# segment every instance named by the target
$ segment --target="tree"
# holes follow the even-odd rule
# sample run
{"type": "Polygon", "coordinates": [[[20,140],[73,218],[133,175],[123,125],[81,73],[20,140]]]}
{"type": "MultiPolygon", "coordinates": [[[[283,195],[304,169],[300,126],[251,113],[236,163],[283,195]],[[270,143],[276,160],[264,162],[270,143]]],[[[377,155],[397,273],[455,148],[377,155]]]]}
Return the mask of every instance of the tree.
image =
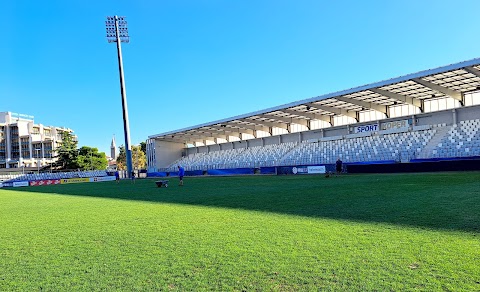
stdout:
{"type": "Polygon", "coordinates": [[[116,160],[117,165],[117,169],[120,170],[126,170],[126,154],[125,147],[122,145],[120,145],[119,148],[119,153],[116,160]]]}
{"type": "Polygon", "coordinates": [[[81,170],[101,170],[106,169],[108,163],[104,152],[98,152],[99,149],[86,146],[84,146],[79,149],[79,154],[77,158],[77,162],[81,170]]]}
{"type": "MultiPolygon", "coordinates": [[[[132,146],[132,167],[135,169],[144,169],[146,166],[146,157],[145,153],[141,150],[141,145],[137,145],[139,146],[132,146]]],[[[125,148],[122,144],[119,148],[119,154],[116,161],[117,161],[117,169],[122,170],[126,170],[126,152],[125,148]]]]}
{"type": "Polygon", "coordinates": [[[94,170],[106,169],[108,163],[104,152],[98,152],[98,148],[83,146],[79,149],[77,147],[78,143],[70,132],[64,131],[62,133],[62,140],[56,149],[56,161],[43,169],[47,169],[52,166],[58,169],[71,169],[94,170]]]}
{"type": "Polygon", "coordinates": [[[77,159],[78,155],[78,151],[77,146],[78,142],[76,141],[71,133],[67,131],[62,131],[62,140],[61,144],[57,147],[56,151],[57,155],[54,157],[57,158],[55,165],[61,169],[77,169],[78,167],[77,159]]]}
{"type": "Polygon", "coordinates": [[[141,146],[141,145],[137,146],[132,146],[132,164],[134,169],[145,169],[146,167],[146,156],[144,152],[142,151],[141,146]]]}
{"type": "Polygon", "coordinates": [[[141,150],[146,156],[146,142],[141,142],[140,145],[141,150]]]}

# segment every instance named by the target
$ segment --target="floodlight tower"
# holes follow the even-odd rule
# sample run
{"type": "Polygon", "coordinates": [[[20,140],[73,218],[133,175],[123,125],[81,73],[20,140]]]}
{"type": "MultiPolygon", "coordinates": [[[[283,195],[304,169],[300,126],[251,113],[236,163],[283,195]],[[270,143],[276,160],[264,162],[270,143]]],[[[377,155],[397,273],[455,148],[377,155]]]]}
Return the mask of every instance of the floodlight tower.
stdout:
{"type": "Polygon", "coordinates": [[[114,16],[107,16],[106,25],[106,36],[109,43],[113,42],[117,42],[117,52],[119,69],[120,83],[121,94],[122,98],[123,120],[124,126],[125,146],[126,156],[127,176],[130,178],[133,170],[132,165],[132,153],[131,149],[130,136],[128,115],[128,111],[125,86],[123,66],[121,46],[121,42],[129,43],[128,31],[126,18],[122,16],[114,16]]]}

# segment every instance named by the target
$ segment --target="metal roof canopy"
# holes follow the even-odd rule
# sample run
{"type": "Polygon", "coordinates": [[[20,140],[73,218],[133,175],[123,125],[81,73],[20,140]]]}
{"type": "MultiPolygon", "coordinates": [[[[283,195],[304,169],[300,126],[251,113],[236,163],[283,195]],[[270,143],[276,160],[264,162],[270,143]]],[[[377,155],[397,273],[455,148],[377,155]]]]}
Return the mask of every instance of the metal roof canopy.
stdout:
{"type": "Polygon", "coordinates": [[[331,123],[333,116],[345,116],[357,119],[359,111],[374,110],[387,115],[389,107],[395,105],[411,105],[419,108],[423,113],[423,101],[433,98],[446,97],[455,99],[463,103],[464,94],[480,88],[480,57],[471,60],[419,72],[362,86],[323,95],[249,113],[186,128],[150,136],[148,138],[164,141],[186,143],[201,142],[218,138],[227,139],[231,136],[242,139],[242,134],[250,134],[256,137],[256,131],[262,131],[272,134],[272,127],[290,130],[290,124],[304,125],[309,129],[310,121],[317,120],[331,123]]]}

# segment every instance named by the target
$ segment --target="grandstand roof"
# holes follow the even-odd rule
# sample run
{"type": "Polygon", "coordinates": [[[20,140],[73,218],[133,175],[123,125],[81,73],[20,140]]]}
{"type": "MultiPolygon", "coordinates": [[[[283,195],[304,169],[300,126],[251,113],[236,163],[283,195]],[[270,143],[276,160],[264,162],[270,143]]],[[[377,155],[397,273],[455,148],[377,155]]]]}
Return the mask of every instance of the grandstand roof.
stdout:
{"type": "Polygon", "coordinates": [[[271,132],[272,127],[288,129],[290,124],[297,124],[309,127],[311,120],[318,120],[328,122],[333,125],[333,116],[348,116],[358,120],[358,113],[362,111],[374,110],[383,113],[388,117],[389,107],[400,105],[411,105],[419,108],[422,113],[424,100],[446,97],[455,99],[463,103],[463,94],[480,89],[480,58],[475,59],[415,73],[366,85],[302,100],[258,111],[211,122],[177,130],[149,136],[150,139],[174,142],[191,143],[218,138],[227,138],[232,136],[241,138],[243,133],[256,136],[256,131],[271,132]]]}

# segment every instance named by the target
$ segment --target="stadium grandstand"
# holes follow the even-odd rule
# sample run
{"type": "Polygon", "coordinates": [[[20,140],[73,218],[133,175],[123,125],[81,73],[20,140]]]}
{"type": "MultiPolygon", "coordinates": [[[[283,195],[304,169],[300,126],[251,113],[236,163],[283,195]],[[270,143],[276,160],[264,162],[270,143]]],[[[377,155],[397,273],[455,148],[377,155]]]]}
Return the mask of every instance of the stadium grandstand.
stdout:
{"type": "Polygon", "coordinates": [[[4,183],[22,181],[36,181],[45,180],[62,179],[81,178],[100,177],[104,177],[109,175],[105,170],[92,170],[90,171],[85,171],[63,172],[59,172],[51,173],[47,172],[43,173],[14,173],[0,174],[0,183],[4,183]]]}
{"type": "Polygon", "coordinates": [[[281,168],[290,167],[287,172],[294,173],[306,167],[322,166],[328,171],[339,157],[347,166],[370,165],[394,165],[446,161],[472,161],[480,158],[480,58],[467,61],[320,96],[294,102],[263,110],[151,136],[147,141],[147,156],[148,172],[150,176],[175,175],[176,165],[183,165],[190,175],[211,174],[278,173],[281,168]]]}

